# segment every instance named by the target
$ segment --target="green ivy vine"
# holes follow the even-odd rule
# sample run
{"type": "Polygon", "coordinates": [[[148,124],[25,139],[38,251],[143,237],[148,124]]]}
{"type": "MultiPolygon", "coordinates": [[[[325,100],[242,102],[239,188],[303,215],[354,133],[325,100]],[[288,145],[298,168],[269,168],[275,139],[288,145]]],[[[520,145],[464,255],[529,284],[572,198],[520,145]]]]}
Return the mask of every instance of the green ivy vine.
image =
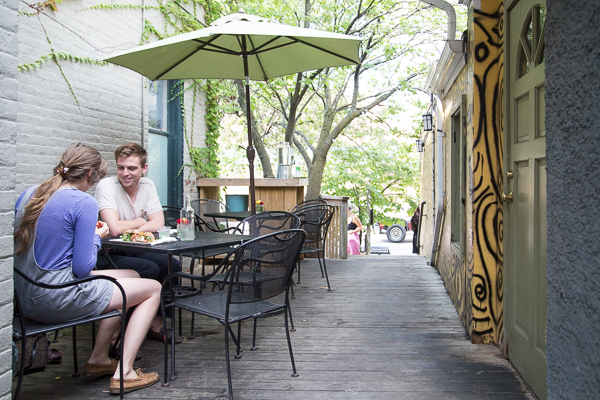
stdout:
{"type": "MultiPolygon", "coordinates": [[[[183,89],[184,85],[182,80],[181,89],[178,93],[182,110],[185,141],[189,152],[191,164],[183,165],[193,168],[200,177],[213,178],[219,176],[218,141],[220,133],[220,121],[223,116],[224,110],[222,104],[222,92],[228,90],[228,82],[216,81],[192,80],[187,88],[183,89]],[[204,91],[206,98],[206,113],[205,118],[206,124],[205,147],[195,147],[192,139],[194,115],[199,91],[204,91]],[[191,112],[191,128],[189,136],[183,101],[183,93],[190,90],[194,91],[191,112]]],[[[140,44],[148,43],[152,36],[162,39],[172,35],[167,34],[169,26],[176,28],[173,35],[197,30],[207,26],[196,17],[196,10],[198,5],[202,6],[205,11],[205,17],[207,21],[212,21],[230,11],[229,7],[234,4],[235,0],[219,2],[212,2],[208,0],[183,0],[179,1],[167,1],[156,6],[144,6],[137,4],[100,4],[85,8],[80,11],[93,10],[117,10],[130,9],[134,10],[149,9],[158,10],[162,13],[165,24],[163,29],[163,33],[146,18],[144,22],[144,27],[140,40],[140,44]],[[188,10],[180,4],[190,5],[192,12],[188,10]]],[[[43,25],[40,21],[48,42],[51,47],[52,52],[32,62],[18,65],[18,72],[32,71],[43,66],[47,61],[52,60],[57,64],[63,77],[78,105],[79,101],[58,60],[102,66],[107,65],[107,62],[55,51],[43,25]]],[[[46,8],[51,8],[54,12],[58,12],[57,6],[64,0],[48,0],[30,6],[35,12],[20,12],[20,14],[29,17],[38,16],[46,8]]]]}

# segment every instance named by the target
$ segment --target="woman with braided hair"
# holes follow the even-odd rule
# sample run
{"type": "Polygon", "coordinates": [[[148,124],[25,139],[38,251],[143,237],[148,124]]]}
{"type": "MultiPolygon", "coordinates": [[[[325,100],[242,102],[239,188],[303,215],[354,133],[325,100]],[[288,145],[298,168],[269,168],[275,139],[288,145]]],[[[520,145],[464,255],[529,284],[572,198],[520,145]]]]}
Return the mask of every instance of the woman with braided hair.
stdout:
{"type": "MultiPolygon", "coordinates": [[[[102,239],[108,235],[108,225],[97,221],[98,207],[96,200],[85,192],[107,173],[107,167],[98,150],[78,142],[69,146],[54,169],[54,175],[40,185],[31,187],[21,194],[15,206],[15,267],[34,280],[48,284],[61,284],[99,272],[93,271],[102,239]]],[[[30,284],[19,276],[15,275],[15,285],[22,297],[23,316],[44,323],[57,323],[97,315],[122,308],[123,299],[120,291],[109,280],[93,280],[63,289],[45,289],[30,284]]],[[[128,307],[136,306],[130,318],[130,323],[125,335],[123,352],[124,382],[125,393],[155,384],[159,378],[155,372],[145,374],[133,368],[134,359],[159,305],[161,284],[153,280],[141,279],[134,270],[107,270],[100,273],[116,278],[125,291],[128,307]]],[[[107,357],[112,337],[120,326],[120,318],[110,318],[101,321],[94,350],[83,369],[85,376],[113,375],[110,384],[110,393],[119,394],[118,362],[107,357]]]]}

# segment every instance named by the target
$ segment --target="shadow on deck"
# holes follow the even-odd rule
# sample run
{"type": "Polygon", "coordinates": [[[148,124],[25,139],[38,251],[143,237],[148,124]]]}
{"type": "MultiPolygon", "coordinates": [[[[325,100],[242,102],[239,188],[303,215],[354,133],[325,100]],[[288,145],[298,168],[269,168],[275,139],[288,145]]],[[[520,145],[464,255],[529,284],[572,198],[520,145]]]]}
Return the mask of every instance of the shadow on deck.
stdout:
{"type": "MultiPolygon", "coordinates": [[[[410,399],[534,399],[508,361],[504,359],[496,346],[471,344],[436,270],[427,265],[423,256],[358,256],[345,260],[328,260],[328,269],[333,292],[327,292],[325,280],[320,278],[318,264],[315,259],[302,261],[302,283],[295,286],[296,299],[291,301],[296,331],[292,333],[292,341],[299,377],[292,378],[282,316],[259,321],[257,351],[249,351],[252,325],[249,321],[243,328],[242,339],[245,350],[240,360],[231,359],[235,399],[259,400],[368,399],[388,400],[410,399]]],[[[212,320],[196,317],[196,338],[176,346],[178,379],[167,389],[158,385],[128,394],[125,398],[164,399],[221,399],[227,385],[222,327],[212,320]]],[[[63,364],[48,365],[43,372],[25,376],[20,399],[86,399],[119,398],[108,393],[109,377],[93,380],[73,377],[71,331],[64,330],[59,341],[51,346],[63,351],[63,364]]],[[[142,345],[143,358],[135,366],[163,374],[162,343],[147,341],[142,345]]],[[[91,343],[90,328],[78,330],[80,368],[89,356],[91,343]]],[[[189,334],[189,313],[184,313],[183,334],[189,334]]]]}

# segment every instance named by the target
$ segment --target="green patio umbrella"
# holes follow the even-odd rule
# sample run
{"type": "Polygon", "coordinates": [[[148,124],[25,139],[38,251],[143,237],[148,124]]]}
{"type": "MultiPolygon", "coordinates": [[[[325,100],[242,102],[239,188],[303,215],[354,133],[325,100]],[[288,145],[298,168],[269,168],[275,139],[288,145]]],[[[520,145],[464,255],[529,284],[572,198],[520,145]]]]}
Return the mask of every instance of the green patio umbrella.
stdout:
{"type": "MultiPolygon", "coordinates": [[[[304,71],[359,63],[358,50],[361,38],[346,35],[267,22],[261,17],[246,14],[241,12],[220,18],[213,22],[210,27],[155,42],[112,55],[104,60],[131,69],[153,80],[170,79],[245,79],[247,115],[250,119],[250,103],[249,80],[265,80],[304,71]]],[[[255,150],[252,145],[251,120],[248,120],[248,142],[247,155],[249,160],[251,209],[255,214],[254,171],[255,150]]]]}

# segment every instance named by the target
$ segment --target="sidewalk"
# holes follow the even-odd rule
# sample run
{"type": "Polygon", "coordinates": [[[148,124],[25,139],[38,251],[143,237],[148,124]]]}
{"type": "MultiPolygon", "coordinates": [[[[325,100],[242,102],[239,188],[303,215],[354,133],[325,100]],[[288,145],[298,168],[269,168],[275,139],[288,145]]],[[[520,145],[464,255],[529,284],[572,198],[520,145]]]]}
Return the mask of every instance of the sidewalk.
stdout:
{"type": "MultiPolygon", "coordinates": [[[[405,239],[399,243],[395,243],[388,240],[385,232],[380,234],[372,232],[371,237],[371,247],[387,247],[390,251],[390,255],[412,255],[412,244],[413,236],[414,232],[407,230],[405,239]]],[[[364,248],[364,237],[362,245],[364,248]]]]}

